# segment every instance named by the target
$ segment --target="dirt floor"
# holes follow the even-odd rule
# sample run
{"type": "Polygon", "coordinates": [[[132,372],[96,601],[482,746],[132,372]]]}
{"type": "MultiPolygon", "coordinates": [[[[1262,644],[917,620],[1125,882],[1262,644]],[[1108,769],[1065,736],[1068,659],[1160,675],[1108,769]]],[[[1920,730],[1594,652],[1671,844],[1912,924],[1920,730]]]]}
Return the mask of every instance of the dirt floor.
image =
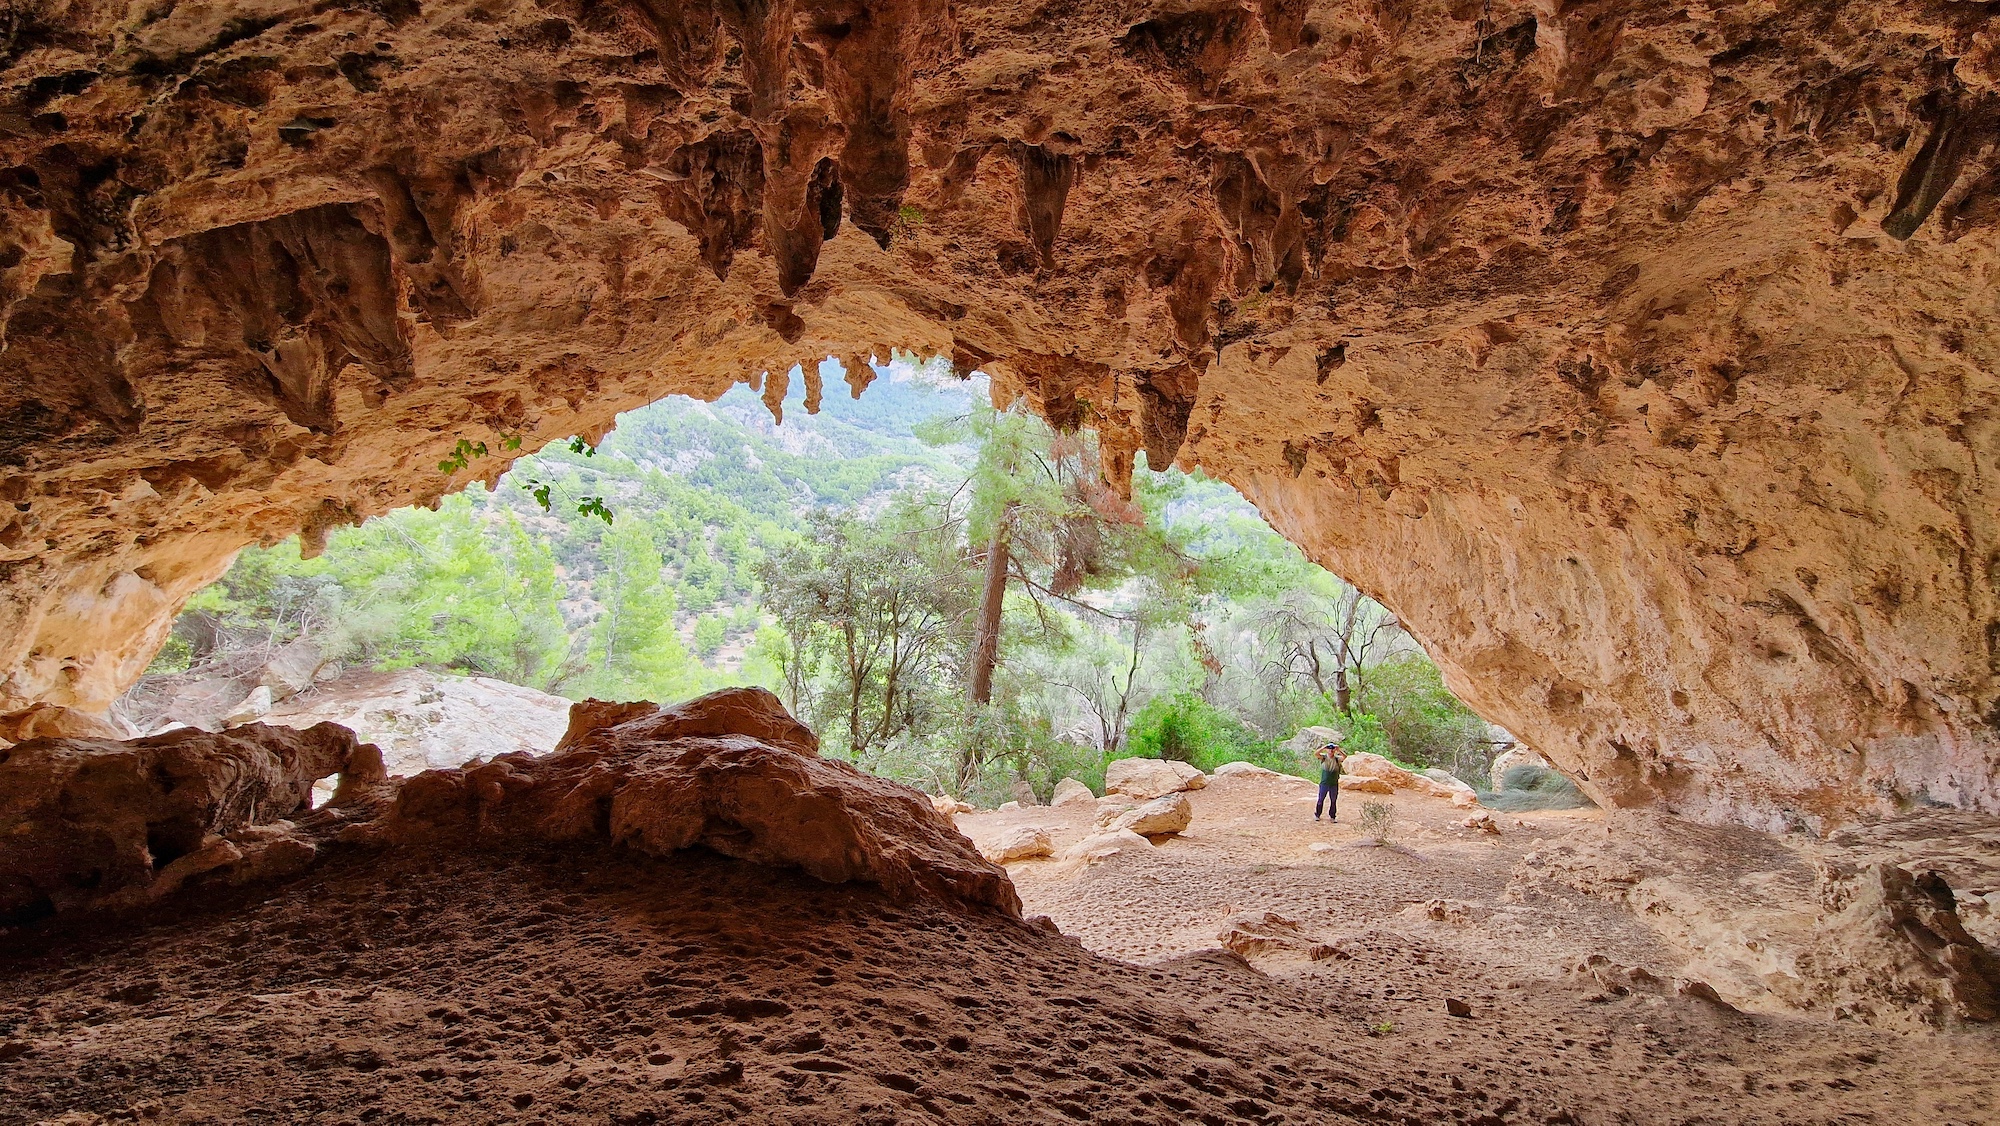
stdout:
{"type": "MultiPolygon", "coordinates": [[[[1508,873],[1539,844],[1592,825],[1593,814],[1505,815],[1497,838],[1452,827],[1460,813],[1428,799],[1392,798],[1398,847],[1365,847],[1351,824],[1315,825],[1295,791],[1273,782],[1226,779],[1194,795],[1196,822],[1182,838],[1085,866],[1038,860],[1011,866],[1029,911],[1050,914],[1070,938],[1001,917],[889,901],[877,892],[688,851],[662,862],[595,847],[489,855],[343,851],[293,882],[183,899],[147,925],[64,920],[0,937],[0,1123],[123,1121],[302,1123],[1094,1122],[1693,1123],[1994,1123],[2000,1100],[2000,1038],[1990,1032],[1905,1035],[1816,1020],[1733,1013],[1667,992],[1614,995],[1569,967],[1596,953],[1623,965],[1664,966],[1670,953],[1627,913],[1592,899],[1542,892],[1507,902],[1508,873]],[[1246,909],[1277,911],[1334,948],[1328,957],[1246,961],[1213,949],[1223,918],[1246,909]],[[1446,998],[1467,1002],[1471,1016],[1447,1016],[1446,998]]],[[[1057,839],[1082,835],[1094,808],[973,814],[959,820],[975,839],[1020,820],[1058,826],[1057,839]]]]}

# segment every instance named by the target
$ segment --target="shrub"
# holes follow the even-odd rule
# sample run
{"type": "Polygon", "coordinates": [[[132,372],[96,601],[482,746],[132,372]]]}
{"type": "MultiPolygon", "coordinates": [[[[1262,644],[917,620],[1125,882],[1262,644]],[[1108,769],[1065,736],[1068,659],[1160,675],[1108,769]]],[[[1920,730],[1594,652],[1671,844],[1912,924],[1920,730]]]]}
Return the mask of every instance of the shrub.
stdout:
{"type": "Polygon", "coordinates": [[[1387,803],[1369,801],[1362,805],[1358,823],[1363,837],[1379,845],[1389,845],[1395,833],[1394,807],[1387,803]]]}
{"type": "Polygon", "coordinates": [[[1499,792],[1479,794],[1481,803],[1489,808],[1505,811],[1550,810],[1588,807],[1594,804],[1566,777],[1554,770],[1531,764],[1522,764],[1510,768],[1503,774],[1499,792]]]}
{"type": "Polygon", "coordinates": [[[1358,710],[1373,714],[1391,752],[1386,756],[1417,769],[1437,767],[1452,771],[1455,775],[1476,777],[1490,760],[1491,745],[1487,741],[1487,724],[1446,689],[1437,666],[1421,656],[1410,655],[1380,664],[1369,671],[1367,684],[1360,696],[1358,710]]]}
{"type": "Polygon", "coordinates": [[[1152,757],[1187,762],[1206,772],[1229,761],[1246,761],[1280,772],[1300,773],[1304,766],[1293,753],[1262,737],[1236,717],[1212,705],[1195,693],[1183,692],[1152,699],[1137,712],[1130,723],[1124,752],[1114,757],[1152,757]]]}

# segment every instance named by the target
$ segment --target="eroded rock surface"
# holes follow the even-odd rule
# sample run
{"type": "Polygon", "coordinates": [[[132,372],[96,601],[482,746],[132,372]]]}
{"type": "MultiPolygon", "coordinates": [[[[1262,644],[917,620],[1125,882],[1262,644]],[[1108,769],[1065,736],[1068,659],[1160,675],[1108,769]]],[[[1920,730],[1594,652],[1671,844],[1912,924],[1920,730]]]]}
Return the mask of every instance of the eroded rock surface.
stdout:
{"type": "MultiPolygon", "coordinates": [[[[1629,815],[1594,839],[1579,835],[1526,857],[1513,882],[1514,895],[1554,882],[1625,905],[1683,954],[1687,976],[1733,1007],[1771,1011],[1788,1008],[1894,1028],[2000,1020],[2000,959],[1966,930],[1950,880],[1980,881],[1981,865],[1946,865],[1944,873],[1905,852],[1894,862],[1848,843],[1798,843],[1735,827],[1707,827],[1651,816],[1629,815]]],[[[1978,834],[1959,824],[1958,842],[1978,844],[1978,834]]]]}
{"type": "Polygon", "coordinates": [[[1939,0],[1691,6],[1657,0],[1192,4],[1031,12],[1006,4],[823,0],[761,6],[448,0],[285,9],[231,0],[148,9],[86,4],[15,4],[0,64],[0,714],[40,702],[101,712],[148,661],[177,607],[246,544],[332,528],[499,474],[502,439],[601,433],[617,412],[674,391],[712,397],[742,379],[778,403],[794,362],[846,356],[856,390],[892,345],[951,355],[1066,426],[1100,427],[1114,476],[1137,456],[1206,468],[1240,486],[1288,537],[1392,607],[1470,702],[1570,771],[1597,802],[1769,825],[1842,819],[1916,800],[2000,810],[2000,506],[1992,288],[2000,189],[1991,140],[2000,69],[1985,7],[1939,0]],[[494,452],[449,475],[437,463],[462,438],[494,452]]]}
{"type": "MultiPolygon", "coordinates": [[[[314,782],[336,774],[352,774],[357,785],[381,781],[380,754],[337,725],[322,724],[303,730],[253,725],[218,734],[186,729],[128,742],[67,738],[33,739],[0,751],[0,923],[15,923],[74,908],[132,904],[171,889],[190,876],[243,862],[248,854],[268,851],[271,835],[253,832],[307,811],[314,782]]],[[[279,849],[282,856],[309,861],[313,848],[295,841],[279,849]]],[[[243,874],[267,874],[266,868],[251,864],[243,874]]]]}
{"type": "Polygon", "coordinates": [[[986,861],[922,793],[817,756],[817,740],[763,689],[727,689],[672,708],[590,701],[575,705],[564,743],[547,756],[510,752],[465,768],[426,771],[404,780],[387,775],[378,749],[331,722],[303,730],[253,724],[214,734],[189,728],[126,743],[85,740],[33,740],[0,752],[0,921],[22,921],[73,908],[133,906],[159,898],[191,877],[222,868],[236,882],[302,869],[322,846],[490,849],[522,844],[616,844],[661,858],[694,846],[758,864],[798,868],[823,881],[873,883],[897,899],[926,898],[1019,916],[1019,901],[1003,869],[986,861]],[[312,782],[339,772],[343,778],[329,806],[309,811],[312,782]],[[279,872],[261,855],[282,840],[277,857],[296,862],[279,872]]]}

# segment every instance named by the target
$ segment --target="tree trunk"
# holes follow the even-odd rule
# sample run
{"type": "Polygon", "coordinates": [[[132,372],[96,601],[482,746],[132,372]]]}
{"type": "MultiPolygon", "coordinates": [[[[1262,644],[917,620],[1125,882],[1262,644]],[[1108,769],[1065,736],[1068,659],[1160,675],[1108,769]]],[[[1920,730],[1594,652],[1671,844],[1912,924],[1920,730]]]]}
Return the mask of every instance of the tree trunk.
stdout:
{"type": "Polygon", "coordinates": [[[991,702],[993,676],[998,659],[1002,611],[1010,566],[1011,525],[1013,521],[1015,505],[1010,502],[997,521],[989,544],[982,595],[977,617],[968,678],[967,697],[970,703],[983,705],[991,702]]]}

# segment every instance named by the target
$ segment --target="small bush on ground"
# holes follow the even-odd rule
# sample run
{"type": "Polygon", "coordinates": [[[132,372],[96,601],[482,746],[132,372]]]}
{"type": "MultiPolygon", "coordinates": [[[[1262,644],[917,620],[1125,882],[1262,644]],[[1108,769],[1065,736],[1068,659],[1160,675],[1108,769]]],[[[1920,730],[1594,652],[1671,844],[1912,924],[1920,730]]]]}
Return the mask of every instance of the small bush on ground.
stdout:
{"type": "Polygon", "coordinates": [[[1363,804],[1359,816],[1359,827],[1364,838],[1370,840],[1379,845],[1388,845],[1395,834],[1394,807],[1386,803],[1370,801],[1363,804]]]}
{"type": "Polygon", "coordinates": [[[1491,793],[1481,792],[1479,796],[1480,803],[1491,809],[1506,811],[1553,810],[1588,807],[1594,804],[1566,777],[1554,770],[1531,764],[1523,764],[1509,768],[1502,776],[1500,790],[1491,793]]]}

